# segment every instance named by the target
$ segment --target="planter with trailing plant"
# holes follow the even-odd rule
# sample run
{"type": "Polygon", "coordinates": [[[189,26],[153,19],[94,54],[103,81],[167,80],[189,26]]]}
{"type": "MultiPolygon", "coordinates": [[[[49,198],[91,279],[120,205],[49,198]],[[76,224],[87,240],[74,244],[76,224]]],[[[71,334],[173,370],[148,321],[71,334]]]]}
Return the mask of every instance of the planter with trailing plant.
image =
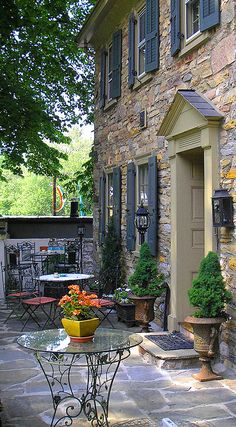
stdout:
{"type": "Polygon", "coordinates": [[[135,321],[135,306],[131,301],[129,297],[130,291],[127,287],[128,286],[123,286],[121,287],[116,289],[114,293],[114,298],[118,321],[124,322],[128,327],[130,327],[135,326],[136,322],[135,321]]]}
{"type": "Polygon", "coordinates": [[[162,274],[158,274],[157,264],[156,260],[152,256],[148,245],[145,241],[141,246],[139,259],[136,265],[134,273],[130,276],[128,281],[132,293],[129,298],[135,305],[135,319],[144,331],[148,331],[149,324],[154,318],[154,304],[157,297],[161,295],[164,290],[163,285],[164,278],[162,274]]]}
{"type": "Polygon", "coordinates": [[[190,304],[194,306],[196,310],[192,316],[189,316],[184,320],[192,325],[194,336],[194,348],[200,354],[201,367],[200,372],[193,375],[196,380],[203,381],[208,381],[222,378],[211,370],[211,361],[215,354],[220,325],[228,318],[225,311],[225,305],[231,301],[232,295],[230,291],[226,289],[225,283],[221,271],[220,263],[217,254],[213,252],[209,252],[207,256],[201,262],[199,272],[197,277],[193,280],[192,287],[188,292],[190,304]]]}

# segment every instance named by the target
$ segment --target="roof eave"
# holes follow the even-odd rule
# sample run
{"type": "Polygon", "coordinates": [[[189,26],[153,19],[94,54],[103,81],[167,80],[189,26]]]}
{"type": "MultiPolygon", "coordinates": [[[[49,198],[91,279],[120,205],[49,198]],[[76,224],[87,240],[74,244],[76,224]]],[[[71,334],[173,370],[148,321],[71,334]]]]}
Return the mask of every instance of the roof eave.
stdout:
{"type": "Polygon", "coordinates": [[[107,14],[112,8],[112,0],[98,0],[97,4],[95,6],[88,17],[83,26],[77,37],[77,40],[78,46],[84,48],[89,47],[93,47],[93,43],[92,41],[95,31],[98,26],[102,22],[104,14],[107,14]]]}

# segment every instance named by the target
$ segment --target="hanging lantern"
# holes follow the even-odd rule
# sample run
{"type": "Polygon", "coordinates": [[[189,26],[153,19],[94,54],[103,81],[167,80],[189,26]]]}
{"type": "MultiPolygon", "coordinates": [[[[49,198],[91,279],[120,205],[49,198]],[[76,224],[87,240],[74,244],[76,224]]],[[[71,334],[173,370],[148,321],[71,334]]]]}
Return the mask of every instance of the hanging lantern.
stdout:
{"type": "Polygon", "coordinates": [[[143,206],[143,202],[141,200],[141,203],[136,212],[135,217],[135,224],[138,231],[140,235],[141,241],[141,245],[144,241],[144,236],[150,224],[150,216],[148,210],[143,206]]]}
{"type": "Polygon", "coordinates": [[[232,198],[226,189],[218,189],[217,191],[216,189],[212,198],[212,206],[213,222],[213,226],[216,227],[232,227],[234,226],[233,219],[233,200],[232,198]]]}

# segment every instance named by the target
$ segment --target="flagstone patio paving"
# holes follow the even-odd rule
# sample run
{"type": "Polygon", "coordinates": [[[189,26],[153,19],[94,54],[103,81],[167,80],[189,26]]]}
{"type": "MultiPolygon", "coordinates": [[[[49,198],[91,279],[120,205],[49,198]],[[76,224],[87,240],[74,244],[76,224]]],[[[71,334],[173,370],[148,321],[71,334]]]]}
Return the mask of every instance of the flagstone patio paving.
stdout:
{"type": "MultiPolygon", "coordinates": [[[[224,380],[205,383],[196,382],[191,376],[195,369],[164,370],[148,362],[139,355],[138,348],[134,348],[130,357],[122,362],[114,382],[110,402],[110,413],[109,418],[111,427],[162,427],[162,418],[169,418],[179,427],[236,427],[236,372],[228,370],[223,371],[224,380]]],[[[2,410],[1,415],[2,427],[44,427],[49,426],[52,413],[52,405],[48,387],[41,370],[31,352],[24,350],[17,345],[16,339],[20,334],[20,322],[13,320],[3,324],[8,311],[1,309],[0,344],[0,374],[2,410]]],[[[86,427],[90,425],[87,421],[79,419],[73,422],[73,427],[86,427]]],[[[78,373],[75,378],[79,388],[83,386],[83,374],[78,373]]],[[[114,314],[113,321],[116,327],[123,329],[128,329],[123,323],[118,323],[114,314]]],[[[140,327],[128,328],[132,332],[140,332],[140,327]]]]}

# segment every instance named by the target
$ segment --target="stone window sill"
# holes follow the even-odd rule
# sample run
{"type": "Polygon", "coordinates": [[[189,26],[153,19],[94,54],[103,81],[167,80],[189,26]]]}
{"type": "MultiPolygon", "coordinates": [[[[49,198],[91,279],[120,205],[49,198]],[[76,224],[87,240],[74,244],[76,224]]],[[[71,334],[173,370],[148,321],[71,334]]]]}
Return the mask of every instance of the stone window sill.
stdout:
{"type": "Polygon", "coordinates": [[[194,39],[188,42],[181,50],[179,54],[179,56],[180,58],[185,55],[189,53],[194,49],[204,43],[210,38],[210,34],[209,31],[207,31],[205,32],[200,34],[194,39]]]}
{"type": "Polygon", "coordinates": [[[139,80],[136,78],[135,84],[134,84],[132,89],[134,90],[138,90],[141,87],[147,83],[151,80],[152,80],[153,77],[154,76],[149,73],[147,74],[146,74],[139,80]]]}
{"type": "Polygon", "coordinates": [[[111,101],[107,102],[105,106],[104,107],[103,111],[107,111],[113,107],[113,106],[117,104],[117,99],[112,99],[111,101]]]}

